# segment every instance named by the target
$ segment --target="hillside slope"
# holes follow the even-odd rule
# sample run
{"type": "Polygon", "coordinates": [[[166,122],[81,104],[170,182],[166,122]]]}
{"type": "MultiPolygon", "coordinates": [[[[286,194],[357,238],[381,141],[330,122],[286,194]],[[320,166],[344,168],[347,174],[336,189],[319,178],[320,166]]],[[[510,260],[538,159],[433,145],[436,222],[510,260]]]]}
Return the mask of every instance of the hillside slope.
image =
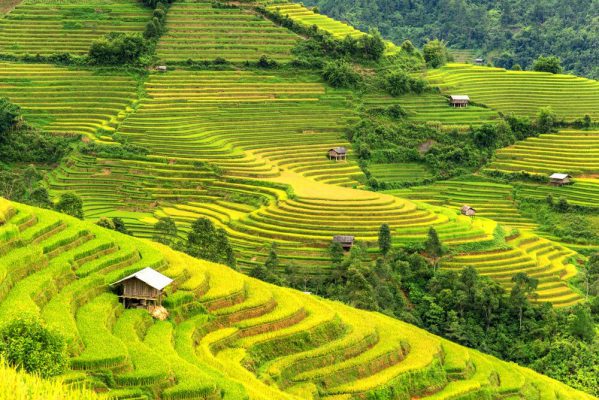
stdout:
{"type": "Polygon", "coordinates": [[[108,395],[124,399],[145,399],[149,391],[160,392],[163,399],[345,399],[364,398],[489,399],[495,396],[528,399],[589,399],[593,398],[534,372],[454,344],[407,324],[379,314],[361,311],[311,295],[270,285],[245,276],[223,266],[198,260],[156,244],[115,233],[61,214],[0,200],[0,274],[3,278],[0,295],[0,320],[30,314],[39,317],[67,338],[72,352],[70,380],[86,382],[99,388],[110,385],[108,395]],[[154,267],[176,280],[165,303],[171,314],[171,321],[156,322],[143,310],[125,310],[106,285],[142,267],[154,267]],[[91,376],[100,370],[114,378],[105,381],[91,376]]]}

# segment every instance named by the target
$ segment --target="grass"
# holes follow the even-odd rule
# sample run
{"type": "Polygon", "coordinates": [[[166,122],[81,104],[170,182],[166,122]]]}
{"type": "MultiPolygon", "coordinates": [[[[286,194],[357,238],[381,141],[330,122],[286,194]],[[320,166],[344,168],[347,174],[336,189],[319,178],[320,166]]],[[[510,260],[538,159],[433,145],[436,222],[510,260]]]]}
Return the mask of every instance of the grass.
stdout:
{"type": "Polygon", "coordinates": [[[151,10],[139,2],[124,0],[93,0],[89,1],[67,0],[25,0],[17,4],[15,8],[0,21],[0,54],[14,55],[18,56],[39,54],[44,56],[60,53],[69,53],[77,55],[86,54],[92,42],[110,32],[142,33],[146,24],[151,16],[151,10]]]}
{"type": "MultiPolygon", "coordinates": [[[[111,376],[102,384],[110,389],[106,396],[114,398],[139,398],[150,391],[165,399],[214,398],[231,399],[303,399],[316,391],[336,399],[402,393],[412,396],[432,395],[436,398],[449,398],[453,395],[488,390],[490,394],[519,396],[545,384],[542,376],[448,342],[400,321],[255,280],[223,266],[192,258],[162,246],[126,236],[60,214],[3,201],[0,205],[5,215],[11,215],[2,227],[35,216],[35,223],[27,225],[17,236],[37,237],[36,242],[21,240],[0,257],[0,263],[22,263],[25,273],[14,270],[2,279],[3,285],[10,275],[11,282],[0,302],[0,313],[8,316],[9,311],[34,310],[48,325],[68,337],[72,356],[71,367],[79,372],[65,374],[81,381],[92,381],[91,375],[111,376]],[[123,310],[116,296],[107,290],[107,284],[144,266],[153,266],[176,279],[165,302],[174,317],[169,321],[154,321],[145,310],[123,310]],[[115,256],[122,252],[137,252],[143,263],[120,263],[115,256]],[[500,375],[501,386],[496,387],[491,384],[491,375],[500,375]],[[99,263],[103,266],[90,268],[76,280],[75,273],[99,263]],[[474,365],[475,375],[455,373],[469,368],[474,365]],[[70,279],[62,279],[56,271],[67,270],[70,279]],[[448,384],[446,371],[452,371],[455,381],[448,384]],[[39,263],[39,256],[44,250],[47,261],[39,263]]],[[[538,259],[557,260],[546,248],[550,243],[530,235],[510,239],[521,253],[538,259]]],[[[592,398],[552,381],[550,388],[542,389],[564,399],[592,398]]],[[[500,259],[500,254],[486,256],[471,256],[473,262],[483,266],[500,259]]],[[[560,249],[554,248],[561,258],[569,256],[560,249]]]]}

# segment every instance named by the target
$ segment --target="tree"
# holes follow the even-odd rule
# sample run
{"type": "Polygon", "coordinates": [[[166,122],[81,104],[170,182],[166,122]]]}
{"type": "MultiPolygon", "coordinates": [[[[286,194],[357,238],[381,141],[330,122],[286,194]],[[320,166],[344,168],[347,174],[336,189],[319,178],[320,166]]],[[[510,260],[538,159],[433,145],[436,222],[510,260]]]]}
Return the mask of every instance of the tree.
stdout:
{"type": "Polygon", "coordinates": [[[206,218],[200,218],[192,224],[184,249],[186,253],[194,257],[225,264],[233,268],[236,266],[234,254],[227,237],[226,233],[222,228],[216,229],[212,222],[206,218]]]}
{"type": "Polygon", "coordinates": [[[362,54],[365,59],[374,60],[379,60],[383,55],[385,51],[386,46],[384,41],[380,33],[377,29],[371,29],[368,35],[363,35],[359,40],[359,45],[362,51],[362,54]]]}
{"type": "Polygon", "coordinates": [[[276,273],[279,267],[279,261],[277,251],[277,245],[274,241],[271,245],[270,249],[269,254],[264,264],[267,269],[273,273],[276,273]]]}
{"type": "Polygon", "coordinates": [[[73,193],[65,193],[61,195],[58,203],[56,204],[55,209],[60,212],[67,214],[80,219],[83,219],[84,215],[83,210],[83,203],[80,197],[73,193]]]}
{"type": "Polygon", "coordinates": [[[351,65],[344,61],[333,61],[325,64],[322,74],[324,79],[333,87],[341,87],[348,88],[357,85],[360,80],[359,74],[355,72],[351,65]]]}
{"type": "Polygon", "coordinates": [[[148,43],[141,35],[135,34],[130,34],[111,32],[103,38],[93,41],[88,54],[91,64],[108,65],[123,65],[139,63],[142,56],[148,53],[149,49],[148,43]]]}
{"type": "Polygon", "coordinates": [[[20,108],[16,105],[12,104],[7,98],[0,98],[0,143],[2,143],[4,138],[4,133],[17,124],[21,117],[21,112],[20,108]]]}
{"type": "Polygon", "coordinates": [[[426,43],[423,48],[423,55],[428,67],[433,68],[438,68],[446,64],[448,60],[448,52],[445,44],[442,40],[434,39],[436,40],[431,40],[426,43]]]}
{"type": "Polygon", "coordinates": [[[511,304],[518,310],[519,326],[519,331],[522,331],[523,315],[524,308],[529,305],[529,298],[535,298],[535,291],[538,285],[538,279],[529,277],[525,272],[519,272],[512,277],[513,284],[510,295],[511,304]]]}
{"type": "Polygon", "coordinates": [[[23,369],[29,373],[35,373],[45,378],[55,376],[64,372],[68,364],[68,355],[66,343],[62,337],[51,332],[38,321],[30,318],[20,319],[9,321],[0,331],[0,356],[6,360],[10,366],[23,369]]]}
{"type": "Polygon", "coordinates": [[[444,249],[441,242],[436,230],[431,226],[428,232],[428,237],[424,244],[425,252],[432,261],[432,264],[435,269],[438,265],[439,260],[444,254],[444,249]]]}
{"type": "Polygon", "coordinates": [[[125,223],[122,219],[118,217],[111,218],[114,225],[114,230],[121,233],[128,235],[130,235],[130,233],[126,227],[125,223]]]}
{"type": "Polygon", "coordinates": [[[329,248],[329,252],[331,257],[331,261],[334,267],[339,268],[343,262],[344,258],[344,251],[342,245],[338,242],[332,242],[329,248]]]}
{"type": "Polygon", "coordinates": [[[415,46],[413,44],[410,40],[404,40],[406,41],[402,42],[401,47],[402,50],[409,54],[413,54],[415,50],[415,46]]]}
{"type": "Polygon", "coordinates": [[[107,229],[114,230],[115,228],[113,221],[108,218],[104,217],[101,217],[96,223],[96,225],[107,229]]]}
{"type": "Polygon", "coordinates": [[[546,57],[540,56],[535,61],[533,65],[533,70],[539,72],[548,72],[553,74],[557,74],[562,72],[561,60],[557,57],[553,56],[546,57]]]}
{"type": "Polygon", "coordinates": [[[557,124],[558,120],[557,119],[557,115],[549,105],[548,107],[544,107],[539,109],[537,116],[536,122],[537,130],[541,133],[548,133],[552,132],[555,128],[557,124]]]}
{"type": "Polygon", "coordinates": [[[378,239],[378,244],[380,250],[383,255],[387,255],[392,246],[392,241],[390,228],[388,224],[382,224],[379,230],[378,239]]]}
{"type": "Polygon", "coordinates": [[[171,245],[178,236],[178,230],[175,221],[170,217],[163,217],[156,222],[154,226],[154,231],[153,240],[160,243],[167,245],[171,245]]]}
{"type": "Polygon", "coordinates": [[[569,330],[572,335],[578,337],[586,342],[591,343],[595,337],[595,328],[590,309],[587,305],[579,304],[574,307],[573,312],[568,319],[569,330]]]}

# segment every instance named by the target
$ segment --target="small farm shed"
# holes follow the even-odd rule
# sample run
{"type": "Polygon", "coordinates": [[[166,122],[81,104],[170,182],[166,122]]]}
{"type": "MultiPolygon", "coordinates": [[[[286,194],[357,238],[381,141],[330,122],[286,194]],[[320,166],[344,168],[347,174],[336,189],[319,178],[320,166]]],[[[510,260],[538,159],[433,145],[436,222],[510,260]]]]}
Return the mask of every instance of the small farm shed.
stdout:
{"type": "Polygon", "coordinates": [[[473,217],[476,215],[476,211],[473,207],[466,205],[465,205],[461,207],[461,211],[460,209],[462,215],[473,217]]]}
{"type": "Polygon", "coordinates": [[[571,178],[572,178],[569,174],[563,173],[555,173],[550,176],[550,183],[553,185],[560,186],[570,184],[572,183],[571,178]]]}
{"type": "Polygon", "coordinates": [[[123,299],[123,305],[127,308],[133,308],[155,306],[160,306],[164,296],[163,289],[174,281],[151,268],[145,268],[114,283],[110,286],[120,287],[121,291],[119,296],[123,299]]]}
{"type": "Polygon", "coordinates": [[[484,59],[482,58],[476,58],[475,60],[475,64],[478,65],[483,65],[484,63],[484,59]]]}
{"type": "Polygon", "coordinates": [[[159,66],[157,66],[156,65],[155,70],[161,72],[166,72],[167,70],[167,66],[163,65],[159,66]]]}
{"type": "Polygon", "coordinates": [[[469,104],[470,100],[469,96],[465,95],[451,95],[450,98],[450,104],[454,107],[467,107],[469,104]]]}
{"type": "Polygon", "coordinates": [[[347,151],[346,147],[336,147],[334,148],[333,148],[328,151],[328,155],[329,159],[333,160],[333,159],[338,161],[341,160],[346,160],[347,155],[347,151]]]}
{"type": "Polygon", "coordinates": [[[345,251],[349,251],[352,247],[354,243],[355,238],[354,236],[346,235],[337,235],[333,237],[333,242],[340,243],[342,247],[345,251]]]}

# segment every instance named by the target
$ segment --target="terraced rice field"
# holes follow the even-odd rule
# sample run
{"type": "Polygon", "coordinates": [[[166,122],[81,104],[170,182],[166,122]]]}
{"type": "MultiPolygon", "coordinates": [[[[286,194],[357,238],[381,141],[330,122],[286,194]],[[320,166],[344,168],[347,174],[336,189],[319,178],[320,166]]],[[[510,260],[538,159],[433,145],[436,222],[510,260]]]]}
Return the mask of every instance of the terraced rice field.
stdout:
{"type": "Polygon", "coordinates": [[[438,123],[449,129],[456,128],[460,130],[466,130],[473,126],[478,126],[492,121],[498,119],[498,115],[496,111],[486,108],[474,106],[470,106],[466,108],[459,108],[451,107],[447,99],[443,96],[436,94],[426,94],[418,95],[412,94],[394,98],[382,96],[366,96],[364,104],[368,106],[386,106],[398,104],[407,112],[407,116],[409,120],[420,123],[438,123]]]}
{"type": "Polygon", "coordinates": [[[347,36],[358,38],[364,35],[365,33],[348,24],[331,18],[323,14],[316,13],[300,4],[296,3],[277,3],[266,7],[270,12],[279,12],[282,16],[287,16],[296,22],[309,27],[315,25],[322,30],[330,33],[334,36],[341,39],[347,36]]]}
{"type": "Polygon", "coordinates": [[[258,61],[262,55],[266,55],[278,61],[291,61],[291,50],[301,38],[288,30],[278,26],[247,8],[228,8],[216,6],[209,2],[200,2],[188,0],[178,0],[170,8],[167,21],[167,33],[160,39],[157,50],[158,55],[163,61],[212,60],[220,57],[232,62],[258,61]]]}
{"type": "Polygon", "coordinates": [[[445,94],[454,94],[469,95],[473,102],[486,105],[494,110],[507,114],[513,113],[526,116],[534,117],[541,107],[551,106],[560,117],[567,121],[571,121],[582,118],[586,114],[590,115],[593,120],[599,119],[599,82],[575,76],[525,71],[508,71],[499,68],[481,67],[464,64],[448,64],[440,69],[429,71],[426,76],[430,83],[440,87],[445,94]]]}
{"type": "MultiPolygon", "coordinates": [[[[308,27],[316,26],[321,30],[329,33],[335,38],[342,39],[348,36],[359,38],[366,33],[355,28],[349,24],[329,17],[323,14],[316,13],[311,9],[307,8],[301,4],[295,3],[277,2],[266,7],[268,11],[275,13],[277,12],[284,16],[288,17],[298,24],[308,27]]],[[[393,42],[386,41],[387,50],[387,54],[391,54],[400,50],[393,42]]]]}
{"type": "Polygon", "coordinates": [[[365,312],[289,289],[280,288],[249,278],[223,266],[198,260],[151,242],[143,242],[60,214],[11,203],[0,199],[0,270],[2,278],[0,297],[0,315],[5,318],[16,313],[37,315],[69,340],[72,372],[66,374],[70,382],[105,387],[94,375],[111,376],[105,398],[147,400],[150,392],[164,399],[312,399],[337,400],[396,394],[425,399],[453,399],[457,393],[475,398],[488,395],[517,397],[532,393],[544,399],[593,399],[588,396],[534,372],[454,344],[407,324],[376,313],[365,312]],[[171,317],[168,321],[154,321],[145,310],[125,309],[106,285],[149,265],[175,280],[165,301],[171,317]],[[196,312],[202,306],[206,312],[196,312]]]}
{"type": "Polygon", "coordinates": [[[376,180],[380,182],[389,183],[422,182],[421,181],[432,177],[431,173],[424,164],[416,163],[387,163],[385,164],[372,164],[368,165],[368,169],[376,180]]]}
{"type": "Polygon", "coordinates": [[[151,15],[151,9],[140,2],[128,0],[24,0],[0,21],[0,54],[8,54],[20,56],[27,55],[50,55],[56,53],[69,53],[79,55],[87,53],[92,42],[110,32],[142,33],[151,15]]]}
{"type": "Polygon", "coordinates": [[[43,64],[25,64],[0,62],[0,96],[5,96],[23,109],[26,120],[30,123],[53,133],[86,135],[92,137],[97,134],[114,132],[119,117],[123,116],[137,100],[137,82],[133,77],[126,74],[59,67],[43,64]]]}
{"type": "Polygon", "coordinates": [[[514,202],[513,186],[477,179],[470,180],[462,180],[442,181],[426,186],[417,186],[406,189],[389,190],[385,192],[400,197],[421,201],[440,206],[449,207],[458,211],[464,204],[475,208],[478,216],[489,218],[506,226],[524,229],[533,229],[537,226],[533,221],[520,215],[514,202]]]}
{"type": "Polygon", "coordinates": [[[545,175],[550,175],[555,172],[569,173],[574,176],[594,176],[599,174],[599,130],[564,130],[557,133],[541,135],[537,137],[530,138],[498,151],[495,161],[487,168],[504,171],[525,171],[545,175]]]}
{"type": "Polygon", "coordinates": [[[460,270],[466,266],[471,266],[477,269],[481,275],[490,277],[500,282],[508,291],[512,287],[511,277],[518,272],[524,272],[540,281],[537,289],[538,301],[543,302],[550,302],[556,306],[571,306],[582,300],[582,296],[571,289],[565,281],[576,275],[576,267],[569,262],[569,258],[577,254],[573,251],[546,239],[542,239],[529,233],[510,236],[506,242],[513,247],[506,250],[487,252],[471,252],[456,256],[442,264],[443,268],[460,270]]]}

